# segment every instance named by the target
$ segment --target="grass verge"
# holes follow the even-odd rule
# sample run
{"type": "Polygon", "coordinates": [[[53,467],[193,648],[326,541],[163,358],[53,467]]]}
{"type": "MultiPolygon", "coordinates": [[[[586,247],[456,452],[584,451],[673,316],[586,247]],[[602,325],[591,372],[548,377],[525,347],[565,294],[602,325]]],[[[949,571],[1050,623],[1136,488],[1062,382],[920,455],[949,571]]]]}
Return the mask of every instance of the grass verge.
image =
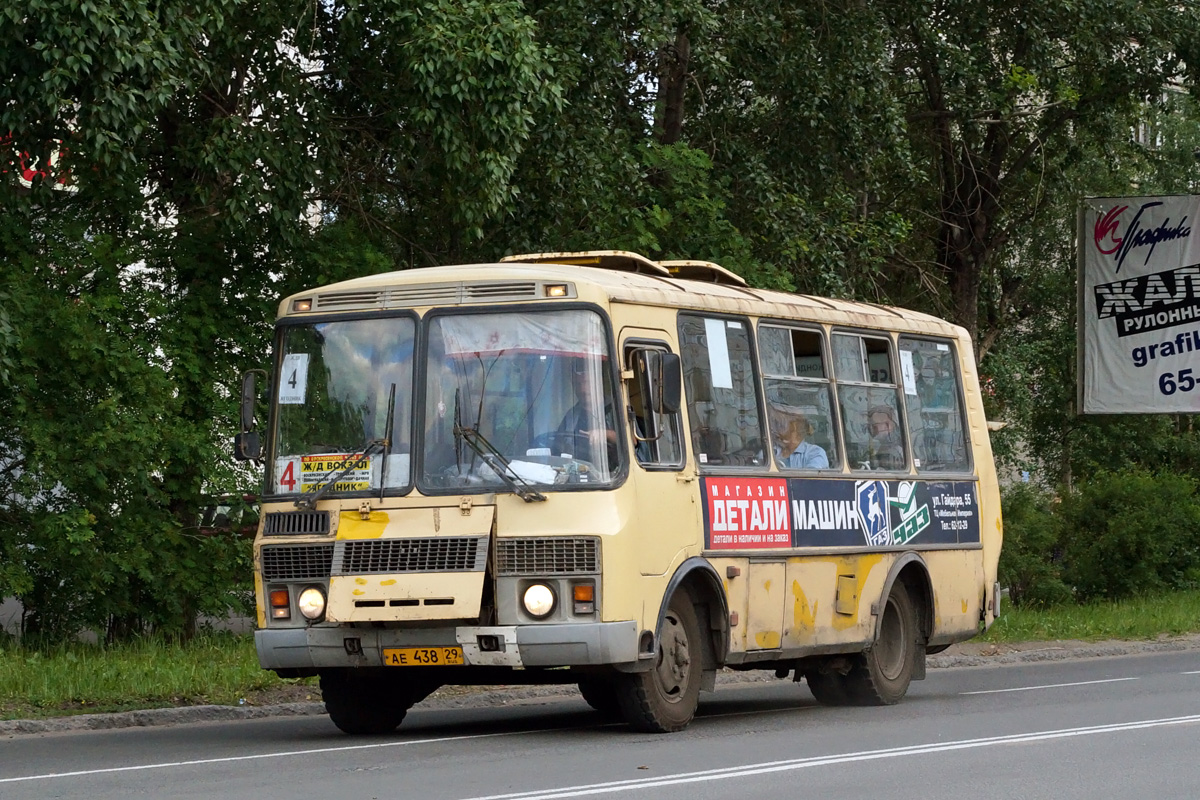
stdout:
{"type": "Polygon", "coordinates": [[[35,650],[13,645],[0,647],[0,720],[205,704],[235,705],[245,702],[256,704],[271,700],[319,699],[319,693],[310,682],[285,681],[259,667],[252,638],[208,633],[183,644],[146,638],[122,645],[102,646],[78,643],[35,650]]]}
{"type": "Polygon", "coordinates": [[[1180,591],[1156,596],[1081,605],[1068,605],[1037,609],[1007,608],[982,639],[996,643],[1069,639],[1092,641],[1106,639],[1144,640],[1157,638],[1163,635],[1176,636],[1200,632],[1200,591],[1180,591]]]}

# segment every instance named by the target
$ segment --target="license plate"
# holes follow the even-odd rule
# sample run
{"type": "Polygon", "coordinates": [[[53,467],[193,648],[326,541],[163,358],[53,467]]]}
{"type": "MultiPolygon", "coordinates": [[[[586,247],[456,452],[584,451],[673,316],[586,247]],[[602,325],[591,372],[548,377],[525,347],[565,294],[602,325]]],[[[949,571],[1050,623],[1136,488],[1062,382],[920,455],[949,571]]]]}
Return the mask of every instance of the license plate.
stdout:
{"type": "Polygon", "coordinates": [[[456,646],[450,647],[384,648],[383,655],[385,666],[424,666],[447,665],[464,665],[465,661],[462,648],[456,646]]]}

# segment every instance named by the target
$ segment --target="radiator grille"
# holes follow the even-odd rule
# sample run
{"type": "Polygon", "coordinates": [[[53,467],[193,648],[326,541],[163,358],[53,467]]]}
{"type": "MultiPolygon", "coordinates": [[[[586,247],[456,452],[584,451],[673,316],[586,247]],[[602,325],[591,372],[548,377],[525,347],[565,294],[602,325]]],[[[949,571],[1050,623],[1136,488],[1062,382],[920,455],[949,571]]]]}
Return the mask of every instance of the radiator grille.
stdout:
{"type": "Polygon", "coordinates": [[[412,572],[446,572],[483,571],[486,565],[488,537],[440,537],[435,538],[393,539],[342,542],[332,568],[333,575],[386,574],[412,572]]]}
{"type": "Polygon", "coordinates": [[[270,582],[325,579],[329,577],[332,563],[334,548],[333,542],[324,544],[262,547],[261,554],[263,580],[270,582]]]}
{"type": "Polygon", "coordinates": [[[566,575],[600,572],[599,539],[594,537],[530,537],[525,538],[500,539],[497,543],[497,574],[503,576],[532,575],[566,575]]]}
{"type": "Polygon", "coordinates": [[[267,536],[284,535],[324,535],[330,533],[330,516],[328,511],[296,511],[292,512],[273,512],[265,515],[263,534],[267,536]]]}

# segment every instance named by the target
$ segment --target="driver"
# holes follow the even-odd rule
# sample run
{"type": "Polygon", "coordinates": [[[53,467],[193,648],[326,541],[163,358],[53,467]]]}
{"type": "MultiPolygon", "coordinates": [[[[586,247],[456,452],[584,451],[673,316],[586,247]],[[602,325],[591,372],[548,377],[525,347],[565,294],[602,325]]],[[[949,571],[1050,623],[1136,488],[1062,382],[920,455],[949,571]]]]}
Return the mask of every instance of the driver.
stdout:
{"type": "Polygon", "coordinates": [[[602,456],[606,456],[608,465],[616,464],[617,440],[614,424],[614,415],[610,397],[605,396],[602,420],[595,412],[598,398],[592,396],[587,360],[578,357],[571,364],[571,381],[576,402],[566,413],[553,435],[554,445],[560,448],[571,447],[573,457],[595,463],[601,463],[602,456]]]}

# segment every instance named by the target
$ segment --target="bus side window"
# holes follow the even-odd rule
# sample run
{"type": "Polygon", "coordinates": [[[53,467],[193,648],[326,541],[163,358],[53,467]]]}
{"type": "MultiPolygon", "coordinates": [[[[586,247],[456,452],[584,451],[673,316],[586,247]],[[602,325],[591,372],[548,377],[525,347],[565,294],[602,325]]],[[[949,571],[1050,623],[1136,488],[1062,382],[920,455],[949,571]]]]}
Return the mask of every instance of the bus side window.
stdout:
{"type": "Polygon", "coordinates": [[[892,344],[888,338],[838,332],[832,336],[838,400],[847,455],[852,470],[872,470],[907,471],[908,463],[900,391],[896,384],[891,354],[892,344]]]}
{"type": "Polygon", "coordinates": [[[700,465],[739,466],[762,466],[766,464],[763,431],[747,321],[742,320],[704,317],[681,313],[679,324],[685,395],[687,400],[693,446],[700,465]]]}
{"type": "Polygon", "coordinates": [[[768,424],[775,462],[779,469],[840,469],[841,463],[832,408],[830,386],[823,356],[824,345],[820,331],[761,324],[759,328],[759,354],[767,402],[768,424]]]}
{"type": "MultiPolygon", "coordinates": [[[[629,401],[628,416],[636,461],[644,467],[682,467],[683,455],[680,431],[680,419],[678,411],[663,414],[651,408],[650,397],[662,391],[662,386],[652,386],[650,382],[659,380],[653,368],[658,363],[654,356],[661,356],[666,350],[656,347],[631,347],[626,349],[626,366],[634,372],[633,379],[628,382],[629,401]]],[[[678,377],[678,363],[674,368],[678,377]]]]}
{"type": "Polygon", "coordinates": [[[914,462],[919,472],[966,472],[970,470],[969,452],[967,446],[960,397],[961,380],[956,355],[950,343],[901,336],[899,344],[905,399],[909,420],[914,462]]]}

